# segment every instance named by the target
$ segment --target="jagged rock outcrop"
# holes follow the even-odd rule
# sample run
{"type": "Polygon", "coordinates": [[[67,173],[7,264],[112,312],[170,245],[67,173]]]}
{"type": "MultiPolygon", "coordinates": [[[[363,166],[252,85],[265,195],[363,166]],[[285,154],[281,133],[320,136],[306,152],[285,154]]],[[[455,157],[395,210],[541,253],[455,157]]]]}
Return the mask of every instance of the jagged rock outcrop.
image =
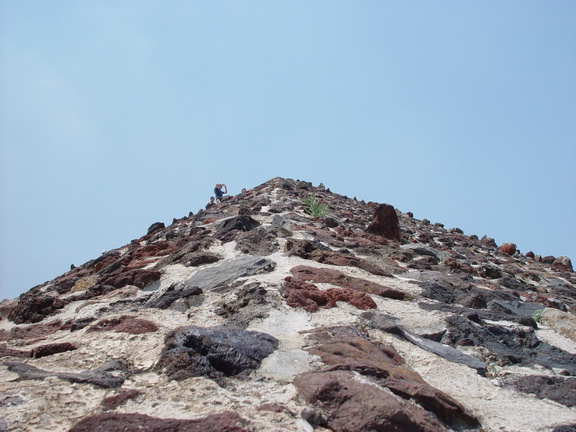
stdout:
{"type": "Polygon", "coordinates": [[[521,253],[511,241],[498,246],[489,236],[466,235],[462,230],[418,219],[387,204],[359,201],[305,181],[276,178],[169,224],[154,222],[144,235],[0,305],[0,431],[195,431],[310,432],[379,430],[414,431],[574,431],[576,395],[576,278],[570,258],[521,253]],[[327,214],[312,216],[309,206],[312,198],[326,208],[327,214]]]}

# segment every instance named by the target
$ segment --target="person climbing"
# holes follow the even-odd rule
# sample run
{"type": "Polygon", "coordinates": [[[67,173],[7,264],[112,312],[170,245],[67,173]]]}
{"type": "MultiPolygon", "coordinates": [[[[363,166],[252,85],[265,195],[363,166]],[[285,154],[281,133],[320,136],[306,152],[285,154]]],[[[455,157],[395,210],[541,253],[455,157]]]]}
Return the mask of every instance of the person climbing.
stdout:
{"type": "Polygon", "coordinates": [[[215,198],[212,196],[211,196],[208,202],[205,207],[207,209],[212,206],[215,205],[215,198]]]}
{"type": "Polygon", "coordinates": [[[216,184],[214,191],[215,198],[217,203],[219,203],[222,201],[223,195],[228,193],[226,184],[216,184]]]}

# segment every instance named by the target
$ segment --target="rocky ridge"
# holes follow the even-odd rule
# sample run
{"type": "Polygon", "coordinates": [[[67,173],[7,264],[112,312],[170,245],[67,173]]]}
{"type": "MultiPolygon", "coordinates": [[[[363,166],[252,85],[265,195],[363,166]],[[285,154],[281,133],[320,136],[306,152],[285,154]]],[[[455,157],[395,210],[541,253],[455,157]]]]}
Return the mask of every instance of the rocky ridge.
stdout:
{"type": "Polygon", "coordinates": [[[465,235],[461,230],[417,219],[386,204],[358,201],[303,181],[277,178],[167,225],[154,223],[147,234],[0,305],[0,431],[465,431],[576,431],[576,277],[568,257],[544,257],[519,251],[512,242],[498,246],[491,238],[465,235]]]}

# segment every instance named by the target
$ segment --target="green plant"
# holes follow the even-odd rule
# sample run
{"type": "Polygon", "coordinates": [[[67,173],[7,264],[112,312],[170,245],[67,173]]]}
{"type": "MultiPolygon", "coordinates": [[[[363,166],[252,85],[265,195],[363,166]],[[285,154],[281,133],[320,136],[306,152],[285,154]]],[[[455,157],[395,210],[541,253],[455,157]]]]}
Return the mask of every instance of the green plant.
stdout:
{"type": "Polygon", "coordinates": [[[533,315],[533,319],[538,323],[542,322],[543,312],[544,309],[539,309],[535,311],[533,315]]]}
{"type": "Polygon", "coordinates": [[[306,205],[304,212],[309,215],[315,217],[323,217],[327,215],[328,209],[328,205],[324,203],[319,202],[314,195],[310,195],[301,201],[306,205]]]}

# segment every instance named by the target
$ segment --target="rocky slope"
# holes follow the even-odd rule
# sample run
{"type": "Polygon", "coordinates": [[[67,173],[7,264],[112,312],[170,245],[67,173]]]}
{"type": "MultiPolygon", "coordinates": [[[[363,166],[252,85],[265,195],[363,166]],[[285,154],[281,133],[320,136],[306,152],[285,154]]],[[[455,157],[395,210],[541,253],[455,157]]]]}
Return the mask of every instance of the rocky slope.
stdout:
{"type": "Polygon", "coordinates": [[[300,181],[277,178],[169,225],[153,224],[148,233],[12,300],[0,306],[0,431],[557,431],[576,431],[576,279],[570,259],[521,254],[512,243],[498,246],[488,237],[480,239],[403,213],[386,204],[364,203],[300,181]]]}

